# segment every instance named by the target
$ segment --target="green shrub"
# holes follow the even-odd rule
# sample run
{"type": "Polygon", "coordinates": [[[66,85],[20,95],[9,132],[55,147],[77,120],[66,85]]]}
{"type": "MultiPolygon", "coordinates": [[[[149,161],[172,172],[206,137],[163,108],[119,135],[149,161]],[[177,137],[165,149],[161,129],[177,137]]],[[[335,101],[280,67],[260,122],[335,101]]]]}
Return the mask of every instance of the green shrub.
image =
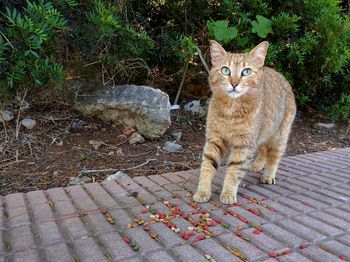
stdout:
{"type": "Polygon", "coordinates": [[[60,83],[64,78],[64,71],[62,66],[57,60],[58,55],[55,46],[60,42],[59,39],[62,34],[67,31],[66,21],[58,10],[49,2],[45,2],[42,0],[37,3],[28,2],[26,7],[20,12],[16,9],[7,8],[4,16],[7,27],[5,31],[0,34],[0,69],[1,73],[0,77],[1,93],[5,94],[14,87],[19,87],[24,85],[41,86],[46,85],[51,82],[60,83]]]}
{"type": "MultiPolygon", "coordinates": [[[[60,83],[65,77],[101,78],[107,83],[115,82],[120,83],[130,82],[145,83],[156,69],[162,72],[157,77],[177,73],[189,58],[192,62],[189,67],[191,77],[198,75],[203,79],[203,74],[198,74],[203,68],[195,55],[197,45],[202,49],[208,62],[208,39],[213,38],[221,42],[226,49],[236,52],[246,51],[265,39],[270,45],[266,64],[283,73],[291,83],[296,94],[299,105],[315,106],[329,112],[341,112],[331,106],[347,104],[341,94],[348,94],[350,61],[350,18],[340,7],[346,5],[346,1],[330,0],[263,1],[259,0],[246,1],[218,0],[147,0],[111,1],[94,0],[80,1],[70,0],[49,2],[45,0],[4,0],[0,5],[0,9],[5,11],[0,19],[0,72],[1,90],[15,89],[21,86],[44,86],[50,83],[60,83]]],[[[339,113],[339,117],[344,117],[343,113],[339,113]]]]}

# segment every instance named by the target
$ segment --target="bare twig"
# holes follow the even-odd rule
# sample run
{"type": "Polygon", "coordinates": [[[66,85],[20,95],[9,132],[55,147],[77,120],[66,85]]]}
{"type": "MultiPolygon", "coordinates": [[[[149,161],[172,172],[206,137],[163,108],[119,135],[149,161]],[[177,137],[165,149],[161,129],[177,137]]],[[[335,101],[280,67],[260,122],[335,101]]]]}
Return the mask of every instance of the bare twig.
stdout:
{"type": "Polygon", "coordinates": [[[14,48],[12,44],[6,36],[0,31],[0,33],[6,40],[12,48],[13,50],[14,48]]]}
{"type": "Polygon", "coordinates": [[[210,70],[204,58],[203,54],[201,50],[197,45],[196,47],[197,51],[201,61],[208,74],[209,74],[210,70]]]}
{"type": "Polygon", "coordinates": [[[187,72],[189,62],[189,58],[188,60],[187,58],[184,66],[182,79],[180,84],[174,101],[174,105],[176,105],[178,102],[179,97],[185,80],[187,72]]]}
{"type": "Polygon", "coordinates": [[[20,128],[20,117],[24,101],[25,98],[27,93],[28,89],[26,88],[23,96],[20,102],[20,105],[17,117],[16,124],[16,139],[18,140],[20,128]]]}
{"type": "Polygon", "coordinates": [[[153,161],[156,161],[156,159],[148,159],[143,163],[136,166],[124,169],[116,169],[110,168],[106,169],[94,170],[83,170],[79,172],[80,174],[79,176],[86,174],[95,173],[115,172],[120,171],[127,171],[139,168],[144,166],[148,164],[153,161]]]}

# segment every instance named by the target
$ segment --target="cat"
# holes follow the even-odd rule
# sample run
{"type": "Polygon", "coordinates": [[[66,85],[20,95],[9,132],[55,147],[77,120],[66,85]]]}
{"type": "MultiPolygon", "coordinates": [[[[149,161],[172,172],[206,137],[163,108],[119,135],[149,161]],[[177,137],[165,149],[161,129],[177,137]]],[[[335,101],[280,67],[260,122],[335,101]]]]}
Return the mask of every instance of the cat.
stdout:
{"type": "Polygon", "coordinates": [[[206,140],[203,152],[198,188],[193,197],[196,202],[207,202],[211,196],[211,185],[213,177],[222,160],[227,156],[227,168],[220,199],[223,204],[234,204],[237,200],[237,192],[239,184],[248,170],[256,172],[265,169],[260,182],[267,184],[276,184],[276,172],[279,162],[285,151],[292,124],[296,111],[295,99],[290,84],[281,74],[270,68],[264,66],[265,59],[269,45],[267,41],[262,42],[248,53],[238,54],[226,52],[222,46],[212,39],[210,45],[210,51],[212,66],[208,80],[212,94],[209,105],[206,123],[206,140]]]}

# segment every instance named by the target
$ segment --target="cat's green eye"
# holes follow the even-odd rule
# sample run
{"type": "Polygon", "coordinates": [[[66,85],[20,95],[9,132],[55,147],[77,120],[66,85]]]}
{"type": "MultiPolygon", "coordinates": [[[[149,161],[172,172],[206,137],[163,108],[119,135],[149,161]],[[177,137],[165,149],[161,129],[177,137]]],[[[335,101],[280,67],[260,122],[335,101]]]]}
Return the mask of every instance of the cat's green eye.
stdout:
{"type": "Polygon", "coordinates": [[[241,75],[243,76],[247,76],[251,75],[252,71],[252,69],[248,68],[246,68],[242,71],[241,75]]]}
{"type": "Polygon", "coordinates": [[[225,76],[227,76],[231,74],[231,72],[229,68],[225,66],[221,68],[221,73],[225,76]]]}

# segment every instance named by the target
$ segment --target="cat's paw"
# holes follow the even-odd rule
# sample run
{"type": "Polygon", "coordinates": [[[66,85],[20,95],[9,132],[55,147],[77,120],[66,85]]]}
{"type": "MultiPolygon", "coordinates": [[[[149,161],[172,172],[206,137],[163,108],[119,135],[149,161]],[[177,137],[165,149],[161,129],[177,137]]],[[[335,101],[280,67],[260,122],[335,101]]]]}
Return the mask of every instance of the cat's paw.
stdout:
{"type": "Polygon", "coordinates": [[[196,192],[193,196],[194,201],[201,203],[206,202],[209,200],[211,195],[210,192],[205,192],[201,191],[203,192],[196,192]]]}
{"type": "Polygon", "coordinates": [[[261,175],[260,182],[263,184],[276,184],[276,180],[275,178],[271,176],[267,176],[263,175],[262,177],[261,175]]]}
{"type": "Polygon", "coordinates": [[[236,195],[231,193],[225,192],[227,193],[223,193],[220,195],[220,199],[221,203],[226,204],[232,204],[236,203],[236,195]]]}
{"type": "Polygon", "coordinates": [[[249,169],[250,172],[257,172],[261,171],[264,167],[265,163],[263,162],[254,162],[249,169]]]}

